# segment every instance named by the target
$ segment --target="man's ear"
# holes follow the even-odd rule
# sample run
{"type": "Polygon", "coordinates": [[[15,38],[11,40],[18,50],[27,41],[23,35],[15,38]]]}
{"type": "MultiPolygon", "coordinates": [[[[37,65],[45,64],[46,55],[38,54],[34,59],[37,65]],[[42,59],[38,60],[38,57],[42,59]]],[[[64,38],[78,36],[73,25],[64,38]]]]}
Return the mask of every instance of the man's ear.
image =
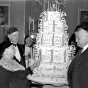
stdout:
{"type": "Polygon", "coordinates": [[[9,38],[12,36],[8,35],[8,39],[9,38]]]}

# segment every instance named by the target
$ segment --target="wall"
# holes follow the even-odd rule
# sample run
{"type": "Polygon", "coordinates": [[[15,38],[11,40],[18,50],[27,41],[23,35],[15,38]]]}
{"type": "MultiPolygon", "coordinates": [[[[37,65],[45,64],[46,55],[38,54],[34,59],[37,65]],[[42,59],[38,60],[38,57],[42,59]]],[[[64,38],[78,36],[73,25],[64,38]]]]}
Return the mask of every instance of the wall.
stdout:
{"type": "Polygon", "coordinates": [[[25,0],[21,0],[17,1],[11,0],[10,3],[10,25],[13,26],[17,27],[19,31],[20,34],[19,39],[19,43],[23,43],[24,36],[25,28],[25,20],[24,22],[25,18],[24,20],[25,16],[25,0]]]}
{"type": "MultiPolygon", "coordinates": [[[[4,38],[4,32],[5,32],[4,28],[3,26],[2,28],[0,24],[0,44],[3,40],[4,38]]],[[[5,4],[9,4],[9,1],[7,0],[8,1],[4,0],[0,0],[0,5],[5,4]]]]}
{"type": "Polygon", "coordinates": [[[69,36],[70,37],[72,33],[73,33],[75,28],[79,23],[78,21],[79,17],[79,9],[86,9],[87,11],[88,7],[88,0],[67,0],[66,3],[65,8],[64,6],[64,11],[65,11],[67,15],[66,20],[68,26],[68,30],[69,36]],[[85,3],[85,1],[86,1],[86,2],[85,3]]]}
{"type": "MultiPolygon", "coordinates": [[[[25,28],[25,24],[24,19],[25,21],[24,17],[25,19],[24,15],[25,17],[25,0],[0,0],[0,4],[9,4],[10,6],[10,27],[14,27],[13,26],[18,28],[18,30],[20,34],[19,39],[19,43],[21,43],[22,45],[23,41],[25,28]]],[[[0,42],[4,41],[3,40],[4,34],[4,29],[3,31],[4,27],[0,27],[0,42]]]]}

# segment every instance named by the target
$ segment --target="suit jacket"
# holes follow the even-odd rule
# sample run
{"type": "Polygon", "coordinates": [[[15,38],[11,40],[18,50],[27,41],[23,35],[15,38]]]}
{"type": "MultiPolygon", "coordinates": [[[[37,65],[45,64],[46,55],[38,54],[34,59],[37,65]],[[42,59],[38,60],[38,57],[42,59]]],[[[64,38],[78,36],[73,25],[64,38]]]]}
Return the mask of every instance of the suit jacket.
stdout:
{"type": "MultiPolygon", "coordinates": [[[[29,88],[28,79],[27,81],[26,77],[28,74],[32,74],[32,70],[29,68],[28,68],[25,70],[21,70],[12,72],[5,69],[1,67],[0,68],[0,72],[2,72],[3,74],[0,73],[0,82],[1,84],[0,85],[3,85],[2,88],[9,88],[7,87],[5,87],[9,85],[9,87],[10,88],[29,88]],[[9,84],[8,85],[6,85],[8,84],[4,85],[7,81],[9,84]],[[5,75],[9,74],[8,75],[8,76],[5,75]],[[20,86],[21,85],[23,86],[20,86]]],[[[23,45],[17,44],[20,54],[21,58],[21,59],[20,63],[15,57],[15,59],[18,63],[22,65],[26,68],[25,62],[25,58],[23,54],[24,54],[24,51],[25,45],[23,45]]],[[[2,57],[2,55],[5,49],[9,47],[11,44],[11,43],[8,38],[7,40],[1,43],[0,46],[0,60],[2,57]]]]}
{"type": "MultiPolygon", "coordinates": [[[[24,54],[24,46],[25,45],[17,44],[21,58],[21,59],[20,63],[15,57],[14,59],[19,63],[25,67],[26,67],[25,62],[25,58],[23,54],[24,54]]],[[[11,43],[7,37],[6,41],[2,42],[0,45],[0,58],[2,58],[2,53],[3,55],[4,50],[10,46],[11,46],[11,43]]]]}
{"type": "Polygon", "coordinates": [[[74,58],[70,65],[68,69],[68,75],[67,73],[68,77],[67,77],[70,88],[88,88],[88,48],[82,53],[81,54],[79,57],[77,56],[74,58]]]}

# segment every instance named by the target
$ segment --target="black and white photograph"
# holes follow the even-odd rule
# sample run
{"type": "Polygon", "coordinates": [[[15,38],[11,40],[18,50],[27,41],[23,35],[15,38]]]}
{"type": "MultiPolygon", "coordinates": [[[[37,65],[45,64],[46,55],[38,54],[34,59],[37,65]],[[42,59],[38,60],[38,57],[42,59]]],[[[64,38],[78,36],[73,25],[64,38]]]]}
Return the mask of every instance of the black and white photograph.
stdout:
{"type": "Polygon", "coordinates": [[[88,0],[0,0],[0,88],[88,88],[88,0]]]}

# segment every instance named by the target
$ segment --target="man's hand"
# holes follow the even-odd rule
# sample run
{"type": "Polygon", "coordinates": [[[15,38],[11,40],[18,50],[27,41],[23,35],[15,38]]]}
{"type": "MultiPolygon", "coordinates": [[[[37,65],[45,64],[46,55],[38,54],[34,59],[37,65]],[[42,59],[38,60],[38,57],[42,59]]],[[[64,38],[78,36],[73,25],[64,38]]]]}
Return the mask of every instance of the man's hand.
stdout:
{"type": "Polygon", "coordinates": [[[32,70],[40,65],[40,61],[38,60],[36,61],[35,61],[33,65],[31,67],[32,70]]]}

